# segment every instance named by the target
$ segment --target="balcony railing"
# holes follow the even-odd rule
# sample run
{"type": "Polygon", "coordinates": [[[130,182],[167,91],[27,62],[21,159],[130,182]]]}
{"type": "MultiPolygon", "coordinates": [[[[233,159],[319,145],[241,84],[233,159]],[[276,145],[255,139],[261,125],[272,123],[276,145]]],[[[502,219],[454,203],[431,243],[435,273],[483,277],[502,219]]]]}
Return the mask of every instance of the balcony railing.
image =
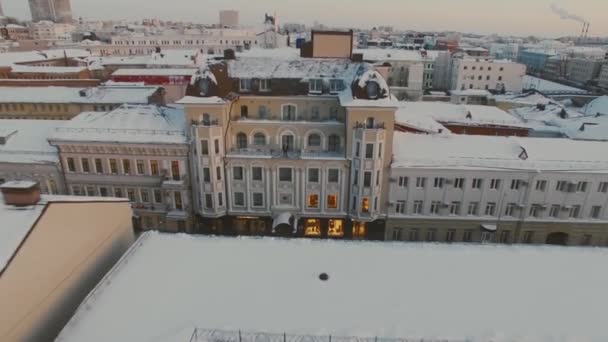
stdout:
{"type": "Polygon", "coordinates": [[[299,115],[291,119],[285,119],[279,115],[269,115],[261,116],[257,115],[253,116],[242,117],[238,117],[233,120],[242,122],[253,121],[265,121],[263,120],[271,121],[294,122],[324,123],[343,123],[345,122],[344,118],[340,116],[334,117],[312,117],[308,115],[299,115]]]}
{"type": "Polygon", "coordinates": [[[294,149],[283,150],[279,145],[266,145],[266,146],[242,148],[233,148],[228,151],[228,156],[237,156],[256,157],[254,156],[279,159],[291,159],[314,158],[337,158],[344,157],[344,149],[340,148],[334,151],[318,151],[294,149]]]}

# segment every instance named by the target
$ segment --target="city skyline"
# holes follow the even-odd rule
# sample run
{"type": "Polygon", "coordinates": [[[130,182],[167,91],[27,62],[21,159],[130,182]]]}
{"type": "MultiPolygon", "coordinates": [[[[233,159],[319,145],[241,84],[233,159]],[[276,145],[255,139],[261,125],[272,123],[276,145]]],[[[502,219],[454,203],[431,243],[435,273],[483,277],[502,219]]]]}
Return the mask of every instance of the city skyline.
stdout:
{"type": "MultiPolygon", "coordinates": [[[[574,36],[579,34],[583,24],[575,19],[582,18],[591,23],[589,36],[608,36],[608,25],[601,16],[608,8],[608,2],[589,0],[582,1],[566,0],[559,1],[547,0],[534,1],[516,0],[501,3],[478,0],[464,0],[460,1],[432,0],[416,3],[393,0],[379,0],[372,3],[359,3],[353,7],[352,1],[334,0],[331,7],[341,9],[339,16],[334,16],[335,11],[318,11],[327,4],[320,0],[309,0],[306,6],[297,9],[295,1],[262,0],[253,2],[241,0],[215,1],[176,0],[168,4],[160,3],[153,7],[149,6],[149,1],[139,0],[122,1],[110,0],[102,2],[90,0],[73,0],[72,5],[75,18],[82,17],[93,20],[102,19],[138,19],[156,17],[161,19],[190,21],[210,24],[218,22],[218,11],[222,9],[239,9],[242,24],[247,25],[261,24],[264,12],[277,13],[280,23],[295,22],[311,25],[315,21],[330,26],[365,28],[386,25],[404,29],[438,31],[449,30],[482,34],[531,35],[554,37],[567,35],[574,36]],[[552,11],[552,7],[563,9],[572,14],[572,19],[562,19],[556,11],[552,11]]],[[[16,0],[5,0],[3,3],[5,14],[27,20],[31,18],[27,2],[16,0]]]]}

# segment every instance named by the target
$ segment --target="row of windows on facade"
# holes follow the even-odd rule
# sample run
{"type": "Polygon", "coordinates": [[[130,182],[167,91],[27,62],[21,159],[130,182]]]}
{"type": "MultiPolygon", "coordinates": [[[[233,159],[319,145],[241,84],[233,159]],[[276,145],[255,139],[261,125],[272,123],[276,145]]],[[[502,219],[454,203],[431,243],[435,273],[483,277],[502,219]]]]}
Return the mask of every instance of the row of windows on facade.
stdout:
{"type": "MultiPolygon", "coordinates": [[[[293,182],[294,176],[293,168],[278,168],[279,182],[293,182]]],[[[315,183],[320,183],[320,174],[321,172],[319,168],[309,168],[307,171],[307,176],[308,182],[315,183]]],[[[240,166],[234,166],[232,169],[232,179],[235,181],[245,181],[245,168],[240,166]]],[[[251,167],[251,181],[257,181],[261,182],[264,181],[263,167],[251,167]]],[[[327,169],[327,183],[339,183],[340,173],[340,169],[327,169]]],[[[203,182],[208,183],[211,181],[210,168],[203,168],[203,182]]],[[[216,167],[216,179],[221,182],[222,171],[222,167],[216,167]]],[[[371,172],[370,174],[370,182],[371,180],[371,172]]],[[[367,172],[366,174],[366,181],[367,179],[367,172]]]]}
{"type": "MultiPolygon", "coordinates": [[[[295,136],[290,133],[281,134],[281,148],[285,150],[293,150],[296,148],[295,143],[295,136]]],[[[331,134],[327,140],[327,150],[330,152],[340,152],[341,149],[340,138],[337,134],[331,134]]],[[[316,148],[322,148],[322,139],[320,134],[312,133],[307,136],[306,143],[307,141],[307,147],[316,148]]],[[[236,147],[239,149],[246,149],[248,146],[248,138],[246,134],[241,132],[236,135],[236,147]]],[[[267,145],[267,138],[263,133],[259,132],[253,135],[252,141],[253,145],[259,147],[267,145]]],[[[201,141],[202,154],[207,155],[209,151],[206,139],[201,141]]]]}
{"type": "MultiPolygon", "coordinates": [[[[590,182],[585,181],[571,182],[564,180],[555,181],[555,191],[564,192],[587,192],[590,182]]],[[[433,188],[437,188],[441,189],[450,184],[453,188],[460,189],[465,189],[466,179],[458,177],[450,179],[442,177],[433,177],[433,188]]],[[[509,188],[512,190],[518,190],[528,185],[528,181],[518,179],[511,180],[509,188]]],[[[537,180],[534,185],[534,189],[540,192],[544,192],[549,188],[550,182],[547,180],[537,180]]],[[[471,182],[471,189],[482,189],[487,180],[482,178],[473,178],[471,182]]],[[[489,185],[489,189],[494,190],[499,190],[503,182],[503,179],[490,179],[489,185]]],[[[415,187],[421,189],[426,188],[427,181],[427,177],[415,177],[415,187]]],[[[410,187],[410,177],[400,176],[397,180],[398,186],[405,188],[410,187]]],[[[608,182],[600,182],[597,188],[597,192],[608,193],[608,182]]]]}
{"type": "MultiPolygon", "coordinates": [[[[476,76],[474,75],[470,75],[472,76],[465,76],[464,79],[467,80],[467,79],[474,80],[476,79],[476,76]]],[[[481,75],[478,75],[477,78],[477,80],[481,81],[482,80],[485,78],[481,75]]],[[[491,76],[490,75],[486,75],[485,79],[486,81],[490,81],[491,80],[491,76]]],[[[503,80],[503,76],[498,76],[497,81],[501,81],[503,80]]]]}
{"type": "MultiPolygon", "coordinates": [[[[237,209],[246,207],[246,192],[233,192],[233,207],[237,209]]],[[[254,208],[262,208],[265,206],[264,197],[264,193],[260,192],[253,192],[251,195],[251,206],[254,208]]],[[[328,194],[326,198],[325,208],[328,210],[334,210],[339,208],[338,199],[338,194],[328,194]]],[[[319,194],[308,194],[306,206],[309,209],[320,209],[320,198],[319,194]]],[[[291,194],[279,194],[279,205],[284,205],[293,206],[293,198],[291,194]]],[[[204,196],[205,199],[204,204],[205,209],[214,209],[213,194],[209,193],[205,193],[204,196]]],[[[224,207],[224,197],[222,192],[218,192],[216,195],[217,201],[217,207],[224,207]]],[[[362,206],[364,212],[369,212],[369,203],[366,197],[362,206]]],[[[377,207],[377,199],[375,204],[377,207]]]]}
{"type": "MultiPolygon", "coordinates": [[[[286,104],[281,106],[281,120],[286,121],[295,121],[304,119],[304,117],[298,117],[297,106],[292,104],[286,104]]],[[[322,120],[320,108],[317,106],[313,106],[309,115],[308,114],[308,119],[312,121],[317,121],[322,120]]],[[[258,118],[263,119],[271,119],[271,114],[266,106],[260,105],[258,108],[258,118]]],[[[339,120],[338,107],[330,107],[329,112],[328,119],[335,121],[339,120]]],[[[243,104],[240,108],[240,118],[249,118],[249,107],[243,104]]],[[[210,122],[210,118],[203,115],[203,124],[210,122]]]]}
{"type": "MultiPolygon", "coordinates": [[[[504,83],[496,83],[495,87],[493,88],[499,90],[504,88],[504,83]]],[[[485,84],[484,87],[485,90],[490,90],[490,86],[489,84],[485,84]]],[[[466,88],[465,84],[462,84],[460,89],[463,90],[467,89],[466,88]]],[[[473,89],[474,87],[474,85],[473,84],[469,84],[469,89],[473,89]]]]}
{"type": "MultiPolygon", "coordinates": [[[[271,91],[271,79],[257,79],[257,89],[255,89],[253,79],[249,78],[239,78],[239,92],[249,92],[255,90],[262,92],[267,92],[271,91]]],[[[323,93],[323,89],[324,79],[309,79],[309,93],[314,94],[319,94],[323,93]]],[[[342,91],[345,89],[345,85],[344,80],[340,79],[329,79],[329,92],[334,94],[342,91]]]]}
{"type": "MultiPolygon", "coordinates": [[[[135,41],[119,40],[115,40],[112,44],[119,45],[177,45],[204,45],[206,40],[143,40],[135,41]]],[[[257,41],[245,40],[219,40],[219,45],[236,45],[249,44],[253,43],[257,44],[257,41]]],[[[214,41],[210,44],[218,44],[218,41],[214,41]]],[[[207,42],[208,44],[211,42],[207,42]]]]}
{"type": "MultiPolygon", "coordinates": [[[[364,155],[366,159],[373,159],[374,157],[374,149],[376,144],[372,143],[367,143],[366,142],[365,147],[364,155]]],[[[355,144],[355,157],[359,158],[361,155],[361,142],[357,141],[355,144]]],[[[378,158],[382,158],[383,144],[384,143],[378,143],[377,156],[378,158]]]]}
{"type": "MultiPolygon", "coordinates": [[[[468,66],[466,65],[462,67],[464,70],[468,70],[468,66]]],[[[492,67],[490,66],[488,66],[487,69],[488,71],[492,71],[492,67]]],[[[481,66],[479,68],[480,71],[483,71],[485,67],[481,66]]],[[[476,66],[472,66],[471,69],[472,70],[476,70],[477,68],[476,66]]],[[[499,67],[499,71],[504,71],[504,67],[499,67]]]]}
{"type": "MultiPolygon", "coordinates": [[[[426,230],[426,235],[421,235],[420,229],[416,228],[409,229],[406,236],[403,228],[394,228],[392,231],[392,240],[401,241],[405,239],[412,242],[426,241],[427,242],[445,242],[449,243],[456,242],[456,229],[450,229],[446,231],[444,236],[440,237],[437,233],[437,229],[432,228],[426,230]]],[[[501,230],[497,239],[494,233],[490,232],[482,232],[480,242],[512,243],[511,231],[507,230],[501,230]]],[[[524,231],[522,236],[521,243],[530,244],[535,242],[535,231],[524,231]]],[[[474,229],[463,230],[461,241],[464,242],[473,242],[474,229]]],[[[589,234],[586,234],[581,237],[579,244],[587,246],[592,244],[593,236],[589,234]]]]}
{"type": "MultiPolygon", "coordinates": [[[[130,188],[112,187],[89,185],[73,185],[71,189],[72,194],[76,196],[98,196],[105,197],[128,198],[130,202],[136,203],[155,204],[163,204],[163,199],[162,190],[160,189],[130,188]]],[[[174,191],[172,197],[174,208],[182,211],[183,207],[182,193],[178,191],[174,191]]]]}
{"type": "MultiPolygon", "coordinates": [[[[139,175],[161,176],[160,161],[156,160],[135,160],[135,168],[133,168],[133,160],[129,159],[124,159],[120,160],[111,158],[106,160],[99,158],[94,158],[92,165],[89,158],[80,158],[80,169],[82,173],[93,173],[102,174],[107,173],[112,174],[139,175]]],[[[180,165],[179,161],[173,160],[175,161],[171,161],[171,173],[172,179],[177,181],[181,180],[180,165]]],[[[67,169],[69,173],[77,173],[76,163],[76,159],[72,157],[68,157],[66,159],[67,169]]]]}
{"type": "MultiPolygon", "coordinates": [[[[428,210],[428,214],[433,215],[439,215],[443,209],[447,215],[457,216],[462,216],[462,202],[456,201],[449,203],[444,203],[440,201],[432,201],[428,210]]],[[[549,218],[563,218],[566,214],[570,218],[581,218],[581,205],[564,206],[556,204],[550,206],[548,214],[549,218]]],[[[532,204],[529,209],[528,216],[538,218],[547,217],[546,210],[549,206],[541,204],[532,204]]],[[[516,203],[506,203],[503,215],[506,217],[516,217],[524,208],[520,205],[516,203]]],[[[480,202],[469,202],[468,205],[466,215],[471,216],[479,216],[480,212],[480,202]]],[[[482,216],[496,216],[497,212],[497,202],[487,202],[482,216]]],[[[413,201],[412,215],[424,215],[425,204],[422,200],[413,201]]],[[[397,201],[395,205],[395,213],[404,215],[408,214],[407,201],[397,201]]],[[[596,219],[601,218],[602,209],[601,205],[591,206],[589,217],[596,219]]]]}

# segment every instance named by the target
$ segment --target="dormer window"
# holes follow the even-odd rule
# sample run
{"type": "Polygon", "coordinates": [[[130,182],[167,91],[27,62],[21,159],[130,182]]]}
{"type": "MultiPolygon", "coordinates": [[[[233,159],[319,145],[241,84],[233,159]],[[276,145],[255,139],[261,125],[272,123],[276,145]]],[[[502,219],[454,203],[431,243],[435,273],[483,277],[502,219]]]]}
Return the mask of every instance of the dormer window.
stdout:
{"type": "Polygon", "coordinates": [[[323,80],[321,79],[311,79],[309,82],[309,93],[317,94],[321,94],[323,90],[323,80]]]}
{"type": "Polygon", "coordinates": [[[268,92],[271,90],[270,85],[270,79],[260,79],[259,82],[259,91],[262,92],[268,92]]]}
{"type": "Polygon", "coordinates": [[[331,79],[330,82],[330,93],[337,93],[342,91],[343,89],[344,91],[344,83],[342,79],[331,79]]]}
{"type": "Polygon", "coordinates": [[[378,83],[374,81],[371,81],[367,83],[366,87],[367,95],[369,99],[374,99],[378,98],[379,94],[379,87],[378,83]]]}
{"type": "Polygon", "coordinates": [[[208,94],[209,92],[209,79],[205,77],[204,77],[199,80],[199,86],[200,94],[204,96],[208,94]]]}
{"type": "Polygon", "coordinates": [[[243,92],[247,92],[251,91],[251,79],[247,78],[244,78],[240,79],[240,91],[243,92]]]}

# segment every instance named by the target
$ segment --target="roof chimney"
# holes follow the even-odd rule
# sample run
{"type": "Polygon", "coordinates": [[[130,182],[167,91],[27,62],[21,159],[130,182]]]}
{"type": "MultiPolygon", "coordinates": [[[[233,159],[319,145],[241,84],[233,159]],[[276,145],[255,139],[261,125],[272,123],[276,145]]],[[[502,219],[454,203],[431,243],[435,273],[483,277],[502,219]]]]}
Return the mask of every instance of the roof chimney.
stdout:
{"type": "Polygon", "coordinates": [[[231,49],[228,49],[224,50],[224,59],[229,60],[234,60],[235,58],[235,51],[231,49]]]}
{"type": "Polygon", "coordinates": [[[29,206],[37,204],[40,199],[40,188],[39,183],[31,181],[10,181],[0,185],[0,189],[3,195],[4,201],[6,205],[15,206],[29,206]]]}

